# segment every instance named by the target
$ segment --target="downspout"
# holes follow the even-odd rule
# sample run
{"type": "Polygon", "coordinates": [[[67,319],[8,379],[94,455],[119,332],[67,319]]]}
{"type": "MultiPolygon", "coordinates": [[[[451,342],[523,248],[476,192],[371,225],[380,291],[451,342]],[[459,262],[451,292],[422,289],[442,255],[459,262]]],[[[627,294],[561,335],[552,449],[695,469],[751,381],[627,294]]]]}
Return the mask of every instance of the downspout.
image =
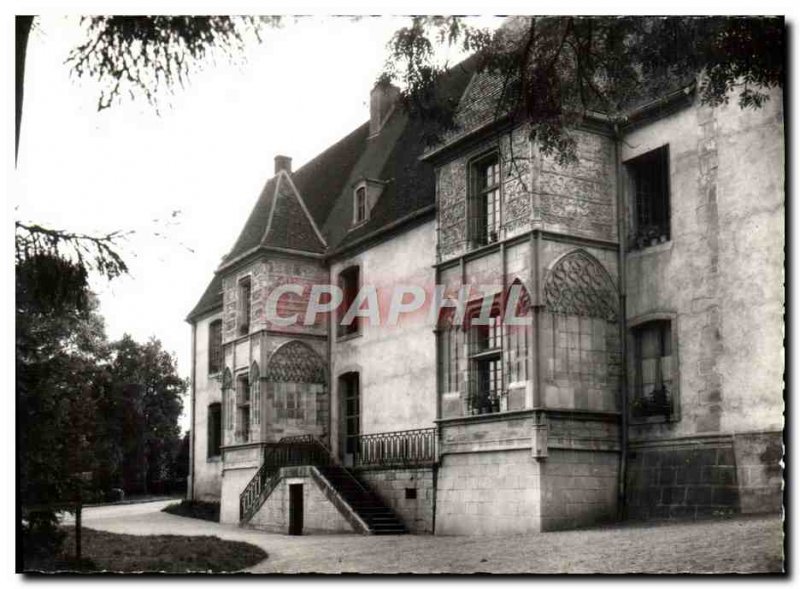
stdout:
{"type": "Polygon", "coordinates": [[[619,323],[621,358],[621,376],[620,389],[621,393],[620,428],[620,463],[618,487],[618,519],[624,519],[625,515],[628,432],[627,351],[626,306],[626,274],[625,243],[627,234],[623,182],[623,171],[620,146],[620,130],[616,123],[614,126],[616,174],[618,232],[618,280],[619,302],[619,323]]]}
{"type": "Polygon", "coordinates": [[[190,502],[194,500],[195,470],[195,411],[196,389],[196,323],[192,322],[192,338],[191,351],[192,355],[191,366],[191,382],[190,393],[191,397],[190,404],[190,453],[189,478],[191,482],[188,489],[189,498],[190,502]]]}
{"type": "Polygon", "coordinates": [[[534,283],[535,287],[534,306],[534,320],[533,331],[535,377],[536,381],[533,393],[533,409],[542,409],[543,405],[542,400],[542,388],[541,335],[543,300],[541,285],[542,281],[540,265],[541,230],[535,230],[531,244],[533,251],[534,283]]]}

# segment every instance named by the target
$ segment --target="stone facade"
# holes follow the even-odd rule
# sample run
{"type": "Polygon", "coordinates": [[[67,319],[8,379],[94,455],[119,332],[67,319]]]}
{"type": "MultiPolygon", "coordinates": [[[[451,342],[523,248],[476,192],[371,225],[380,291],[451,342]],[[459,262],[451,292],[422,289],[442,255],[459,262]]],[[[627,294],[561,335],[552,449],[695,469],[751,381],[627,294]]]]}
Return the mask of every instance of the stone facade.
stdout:
{"type": "Polygon", "coordinates": [[[209,455],[208,442],[208,423],[209,407],[213,404],[222,402],[221,374],[209,374],[209,328],[211,323],[221,318],[220,313],[212,313],[204,316],[196,322],[193,335],[195,352],[192,383],[194,388],[193,424],[191,435],[195,439],[190,449],[192,468],[192,476],[188,483],[189,492],[194,500],[215,502],[219,501],[221,490],[222,460],[220,455],[209,455]]]}
{"type": "MultiPolygon", "coordinates": [[[[496,534],[549,531],[598,524],[618,517],[653,519],[778,511],[782,495],[784,162],[782,101],[777,92],[761,111],[743,111],[733,104],[710,109],[688,92],[668,108],[616,130],[596,120],[574,131],[578,162],[563,166],[531,145],[526,125],[495,124],[479,112],[490,81],[478,80],[467,89],[462,119],[471,127],[439,149],[402,158],[396,175],[413,165],[429,175],[436,202],[408,213],[409,194],[387,206],[395,178],[376,180],[404,126],[397,118],[366,140],[364,154],[342,175],[378,187],[369,204],[370,216],[387,219],[382,227],[351,226],[353,205],[346,185],[324,221],[326,244],[287,174],[280,172],[261,245],[221,266],[222,298],[218,307],[195,319],[193,497],[222,499],[222,522],[238,522],[239,496],[263,461],[264,445],[290,435],[312,434],[328,445],[334,458],[348,466],[346,415],[357,416],[359,436],[436,427],[436,464],[357,470],[358,474],[415,533],[496,534]],[[278,315],[304,311],[312,285],[338,283],[342,274],[356,269],[360,284],[376,288],[381,325],[362,319],[358,331],[339,334],[334,312],[309,326],[282,327],[267,320],[266,297],[277,285],[301,284],[304,294],[282,297],[278,315]],[[668,234],[641,245],[638,234],[632,161],[647,153],[667,147],[668,234]],[[421,286],[429,296],[437,284],[451,300],[467,285],[473,288],[464,322],[425,317],[427,307],[387,326],[389,301],[395,286],[421,286]],[[659,373],[670,376],[669,411],[641,416],[643,373],[639,329],[653,322],[670,326],[658,359],[659,373]],[[475,167],[494,153],[498,163],[499,218],[497,239],[475,240],[475,167]],[[491,349],[477,349],[473,320],[485,298],[499,309],[514,286],[522,286],[524,326],[503,325],[491,349]],[[258,419],[251,410],[251,440],[237,439],[233,381],[256,373],[258,419]],[[207,406],[221,401],[225,424],[221,461],[205,459],[207,406]],[[208,323],[217,317],[223,321],[224,375],[206,375],[208,323]],[[299,350],[315,376],[299,380],[274,376],[286,350],[299,350]],[[489,356],[501,383],[490,402],[475,403],[481,372],[489,356]],[[241,279],[250,278],[248,331],[242,331],[241,279]],[[286,220],[271,234],[271,215],[299,218],[295,226],[286,220]],[[353,374],[357,374],[358,396],[350,398],[353,374]]],[[[354,529],[313,477],[298,471],[280,483],[251,523],[269,530],[286,531],[288,481],[304,485],[307,530],[337,532],[354,529]]]]}
{"type": "MultiPolygon", "coordinates": [[[[628,482],[628,511],[644,517],[706,514],[731,511],[777,510],[780,505],[780,439],[783,426],[783,244],[783,123],[781,98],[776,92],[764,108],[751,113],[730,105],[713,109],[694,103],[654,123],[629,132],[620,147],[623,162],[662,145],[669,146],[671,237],[670,241],[626,254],[627,322],[632,325],[650,318],[670,318],[677,350],[673,371],[678,373],[673,419],[638,423],[634,419],[630,429],[632,445],[628,482]],[[685,482],[660,484],[662,473],[665,479],[685,482]]],[[[634,385],[635,371],[628,371],[629,389],[634,385]]],[[[629,225],[632,204],[627,201],[629,225]]]]}

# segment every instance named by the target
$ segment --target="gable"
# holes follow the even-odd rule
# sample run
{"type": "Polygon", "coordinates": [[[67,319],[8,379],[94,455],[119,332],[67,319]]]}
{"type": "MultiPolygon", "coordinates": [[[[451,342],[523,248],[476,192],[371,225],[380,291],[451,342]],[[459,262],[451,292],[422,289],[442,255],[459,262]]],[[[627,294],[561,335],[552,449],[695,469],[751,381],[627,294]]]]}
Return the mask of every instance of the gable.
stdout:
{"type": "Polygon", "coordinates": [[[269,246],[316,253],[324,253],[326,245],[319,232],[313,219],[302,201],[302,197],[295,189],[290,178],[285,172],[281,172],[278,177],[275,193],[272,199],[272,205],[268,222],[261,244],[269,246]]]}

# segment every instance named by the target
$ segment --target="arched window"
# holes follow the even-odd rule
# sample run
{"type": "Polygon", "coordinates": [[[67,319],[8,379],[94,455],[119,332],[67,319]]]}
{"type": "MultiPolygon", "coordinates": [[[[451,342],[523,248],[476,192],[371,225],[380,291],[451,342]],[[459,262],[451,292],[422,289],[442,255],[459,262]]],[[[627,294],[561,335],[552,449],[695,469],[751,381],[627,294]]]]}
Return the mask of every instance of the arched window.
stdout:
{"type": "Polygon", "coordinates": [[[549,358],[543,368],[548,385],[545,389],[545,402],[548,406],[581,409],[618,410],[620,377],[621,344],[618,320],[618,296],[613,280],[598,260],[585,251],[578,249],[570,252],[558,259],[547,274],[544,285],[544,298],[546,315],[541,324],[544,354],[549,358]]]}
{"type": "Polygon", "coordinates": [[[317,353],[307,345],[298,341],[292,341],[285,344],[273,353],[269,361],[264,378],[270,388],[273,414],[279,422],[290,423],[297,425],[311,425],[324,426],[327,421],[327,410],[323,401],[326,390],[326,380],[324,363],[317,353]]]}
{"type": "Polygon", "coordinates": [[[529,324],[531,307],[530,296],[521,281],[515,280],[509,288],[507,301],[511,302],[517,300],[514,311],[507,310],[506,316],[513,312],[513,317],[517,320],[529,320],[527,321],[515,321],[506,325],[507,344],[508,378],[508,383],[527,381],[530,377],[529,355],[530,329],[529,324]]]}

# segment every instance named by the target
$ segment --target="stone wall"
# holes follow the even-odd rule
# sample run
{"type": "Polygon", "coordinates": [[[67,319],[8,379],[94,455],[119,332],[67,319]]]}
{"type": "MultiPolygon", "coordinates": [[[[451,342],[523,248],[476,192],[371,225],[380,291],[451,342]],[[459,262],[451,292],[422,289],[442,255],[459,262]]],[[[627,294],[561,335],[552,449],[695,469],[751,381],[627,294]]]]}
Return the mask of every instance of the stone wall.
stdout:
{"type": "Polygon", "coordinates": [[[778,432],[759,432],[729,435],[705,436],[667,441],[634,444],[628,454],[628,498],[627,511],[630,518],[659,519],[686,517],[695,518],[736,513],[776,513],[782,509],[783,475],[781,462],[783,455],[782,435],[778,432]]]}
{"type": "Polygon", "coordinates": [[[209,375],[208,370],[209,324],[221,316],[217,312],[197,319],[195,326],[195,361],[193,378],[194,404],[194,421],[191,427],[194,443],[191,456],[193,463],[193,477],[189,494],[192,499],[202,501],[219,501],[221,493],[221,475],[222,471],[221,456],[213,457],[208,456],[208,406],[213,403],[222,403],[221,384],[219,375],[209,375]]]}
{"type": "Polygon", "coordinates": [[[230,271],[223,279],[223,341],[227,343],[239,337],[237,322],[239,306],[239,281],[246,277],[251,277],[251,304],[250,329],[251,333],[264,329],[271,329],[288,333],[314,334],[322,336],[326,335],[324,315],[320,314],[315,324],[310,326],[278,326],[267,320],[266,303],[270,293],[279,286],[286,284],[298,284],[304,288],[302,297],[291,294],[283,294],[277,305],[278,316],[289,316],[300,312],[301,320],[307,304],[311,287],[315,284],[329,284],[329,275],[322,261],[313,259],[269,253],[258,258],[247,264],[230,271]]]}
{"type": "Polygon", "coordinates": [[[508,414],[494,414],[441,422],[442,432],[441,448],[442,456],[437,487],[436,534],[509,534],[573,528],[611,520],[617,515],[619,459],[619,420],[617,415],[572,411],[521,411],[508,414]]]}
{"type": "Polygon", "coordinates": [[[359,480],[365,483],[382,498],[385,503],[399,517],[410,532],[420,534],[429,534],[433,532],[433,517],[435,488],[434,483],[434,472],[432,468],[409,468],[405,469],[383,469],[361,470],[356,473],[359,480]],[[413,490],[414,497],[408,497],[408,490],[413,490]]]}
{"type": "Polygon", "coordinates": [[[444,456],[440,467],[437,491],[436,535],[492,535],[537,532],[541,531],[541,502],[540,498],[541,478],[539,465],[531,456],[530,449],[450,454],[444,456]]]}
{"type": "Polygon", "coordinates": [[[617,240],[616,194],[614,142],[611,137],[587,131],[574,130],[571,134],[577,142],[577,162],[563,166],[558,164],[553,157],[545,157],[538,153],[534,160],[534,177],[533,196],[536,217],[541,220],[541,227],[548,231],[576,236],[613,241],[617,240]]]}
{"type": "Polygon", "coordinates": [[[472,161],[494,148],[498,151],[501,167],[501,191],[502,195],[500,240],[522,234],[531,228],[532,203],[531,198],[531,149],[526,127],[520,126],[511,131],[502,133],[498,139],[495,135],[477,148],[459,156],[437,168],[438,240],[438,259],[444,262],[469,250],[469,238],[467,226],[470,167],[472,161]]]}
{"type": "Polygon", "coordinates": [[[341,431],[341,395],[338,389],[340,375],[353,371],[360,374],[360,396],[361,434],[376,433],[431,427],[436,415],[436,343],[427,308],[400,316],[397,325],[387,325],[391,296],[395,286],[408,285],[421,286],[430,294],[434,281],[434,223],[430,220],[373,247],[331,263],[331,280],[336,281],[340,271],[353,265],[359,265],[361,285],[372,285],[377,289],[381,315],[380,325],[371,325],[368,320],[362,318],[359,334],[338,338],[333,317],[331,327],[331,407],[332,447],[337,451],[343,435],[341,431]]]}
{"type": "Polygon", "coordinates": [[[327,498],[314,479],[302,468],[284,469],[287,475],[282,478],[260,509],[252,518],[249,523],[252,527],[278,533],[288,533],[289,527],[289,485],[298,484],[303,485],[303,533],[353,533],[353,528],[348,521],[327,498]]]}
{"type": "Polygon", "coordinates": [[[650,444],[633,445],[628,452],[626,509],[628,517],[638,519],[694,518],[732,514],[740,512],[740,493],[733,439],[730,435],[650,444]]]}
{"type": "Polygon", "coordinates": [[[781,511],[783,504],[783,468],[782,464],[784,452],[782,436],[780,432],[759,432],[755,433],[739,434],[734,435],[734,450],[739,488],[741,513],[775,513],[781,511]]]}
{"type": "Polygon", "coordinates": [[[254,465],[239,465],[232,468],[226,463],[222,474],[222,485],[220,505],[220,523],[227,524],[237,524],[240,522],[239,505],[239,498],[241,493],[256,473],[258,466],[252,461],[254,465]]]}
{"type": "Polygon", "coordinates": [[[630,323],[653,314],[673,313],[676,318],[680,400],[680,421],[631,427],[631,440],[670,439],[702,434],[778,431],[783,428],[784,176],[783,112],[780,92],[774,92],[762,110],[741,110],[736,103],[713,109],[696,104],[628,133],[620,145],[623,161],[668,144],[670,161],[671,241],[626,254],[627,319],[630,323]]]}
{"type": "Polygon", "coordinates": [[[594,525],[600,523],[614,521],[617,515],[617,508],[619,465],[619,452],[587,450],[550,449],[546,460],[541,462],[541,531],[550,531],[594,525]]]}

